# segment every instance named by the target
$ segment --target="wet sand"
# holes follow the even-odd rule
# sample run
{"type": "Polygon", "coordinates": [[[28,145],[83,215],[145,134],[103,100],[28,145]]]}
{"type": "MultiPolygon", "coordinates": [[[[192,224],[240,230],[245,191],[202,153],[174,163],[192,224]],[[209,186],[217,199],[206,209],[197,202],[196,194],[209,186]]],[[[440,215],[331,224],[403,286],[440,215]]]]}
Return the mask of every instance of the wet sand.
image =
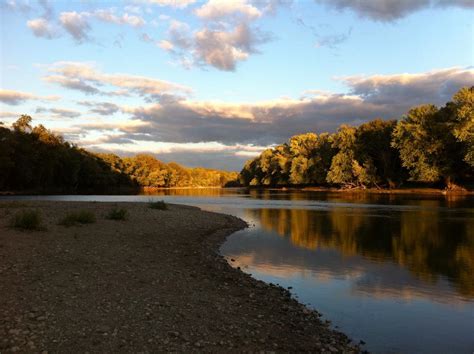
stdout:
{"type": "Polygon", "coordinates": [[[228,235],[247,226],[244,222],[236,217],[202,211],[194,207],[169,205],[169,210],[150,209],[146,203],[42,202],[14,202],[0,201],[0,317],[0,352],[164,352],[254,352],[258,351],[295,352],[357,352],[345,335],[331,329],[321,321],[317,312],[308,309],[290,297],[289,292],[277,286],[265,284],[230,266],[216,251],[228,235]],[[45,231],[20,231],[9,226],[12,216],[26,208],[40,211],[45,231]],[[90,210],[97,218],[95,223],[68,227],[57,225],[64,215],[77,210],[90,210]],[[129,215],[125,221],[107,220],[106,215],[115,207],[127,209],[129,215]]]}

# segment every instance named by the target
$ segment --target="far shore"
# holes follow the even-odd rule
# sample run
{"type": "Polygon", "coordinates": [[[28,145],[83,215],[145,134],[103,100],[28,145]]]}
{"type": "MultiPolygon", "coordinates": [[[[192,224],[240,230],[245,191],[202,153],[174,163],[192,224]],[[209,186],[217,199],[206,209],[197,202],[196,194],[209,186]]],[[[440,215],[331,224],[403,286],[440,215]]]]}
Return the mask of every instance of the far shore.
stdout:
{"type": "Polygon", "coordinates": [[[153,193],[159,191],[200,190],[226,190],[245,189],[257,191],[264,191],[266,190],[283,191],[317,192],[326,193],[356,194],[369,194],[404,195],[417,194],[428,195],[463,196],[474,195],[474,190],[472,187],[455,189],[452,190],[440,188],[426,187],[386,188],[344,188],[313,186],[249,186],[245,187],[241,186],[224,187],[220,186],[207,186],[205,187],[144,187],[134,190],[127,189],[125,190],[118,190],[106,191],[99,193],[91,191],[76,192],[40,191],[35,190],[13,191],[0,191],[0,196],[31,195],[129,195],[148,194],[153,195],[153,193]]]}
{"type": "Polygon", "coordinates": [[[219,247],[228,235],[247,226],[242,220],[232,216],[202,211],[194,207],[171,205],[165,210],[151,209],[147,203],[134,203],[10,201],[0,199],[0,316],[0,352],[52,352],[56,353],[83,352],[230,352],[330,352],[349,353],[361,351],[342,333],[331,329],[327,323],[320,320],[320,314],[299,303],[283,288],[256,280],[230,265],[218,252],[219,247]],[[24,231],[13,228],[10,223],[13,217],[26,210],[37,211],[41,217],[40,231],[24,231]],[[89,224],[58,225],[64,217],[83,210],[96,217],[89,224]],[[111,211],[126,210],[125,220],[110,220],[111,211]]]}

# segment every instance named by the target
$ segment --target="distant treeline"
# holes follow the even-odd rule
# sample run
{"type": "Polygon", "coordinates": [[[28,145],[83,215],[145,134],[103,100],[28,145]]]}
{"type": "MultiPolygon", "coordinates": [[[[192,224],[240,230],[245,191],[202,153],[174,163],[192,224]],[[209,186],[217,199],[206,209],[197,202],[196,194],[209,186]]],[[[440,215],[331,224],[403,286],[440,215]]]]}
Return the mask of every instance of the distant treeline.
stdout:
{"type": "Polygon", "coordinates": [[[455,188],[459,185],[474,182],[474,87],[460,89],[445,106],[440,108],[430,104],[415,107],[399,120],[386,121],[379,119],[368,122],[357,127],[342,125],[335,134],[324,133],[320,134],[308,133],[294,136],[285,144],[263,151],[260,156],[247,162],[239,176],[240,183],[245,186],[325,185],[333,185],[345,188],[362,187],[397,187],[409,182],[434,183],[443,184],[448,188],[455,188]]]}
{"type": "Polygon", "coordinates": [[[237,177],[237,173],[200,168],[187,168],[174,163],[164,163],[149,155],[137,155],[133,157],[122,158],[113,154],[93,154],[66,141],[60,136],[51,132],[41,125],[31,127],[32,117],[23,114],[12,126],[12,130],[0,125],[0,191],[26,192],[73,193],[107,193],[121,191],[131,191],[144,187],[197,187],[222,186],[234,183],[237,177]]]}

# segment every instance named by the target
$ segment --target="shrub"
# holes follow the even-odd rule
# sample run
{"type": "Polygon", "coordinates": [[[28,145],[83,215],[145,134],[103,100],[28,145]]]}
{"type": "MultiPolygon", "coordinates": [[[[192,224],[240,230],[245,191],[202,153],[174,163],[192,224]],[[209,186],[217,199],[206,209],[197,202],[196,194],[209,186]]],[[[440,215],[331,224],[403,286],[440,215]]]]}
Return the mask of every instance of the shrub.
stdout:
{"type": "Polygon", "coordinates": [[[158,201],[154,202],[150,202],[149,204],[149,208],[153,209],[164,210],[168,210],[168,208],[167,204],[163,201],[158,201]]]}
{"type": "Polygon", "coordinates": [[[93,212],[87,210],[83,210],[81,211],[67,214],[65,217],[60,220],[59,225],[62,225],[68,227],[75,225],[78,223],[83,224],[90,224],[95,222],[96,218],[93,212]]]}
{"type": "Polygon", "coordinates": [[[41,216],[38,210],[22,210],[16,214],[11,221],[11,226],[18,229],[27,230],[44,230],[44,227],[41,226],[41,216]]]}
{"type": "Polygon", "coordinates": [[[126,209],[120,208],[114,208],[108,213],[107,218],[107,219],[114,220],[126,220],[127,216],[128,213],[126,209]]]}

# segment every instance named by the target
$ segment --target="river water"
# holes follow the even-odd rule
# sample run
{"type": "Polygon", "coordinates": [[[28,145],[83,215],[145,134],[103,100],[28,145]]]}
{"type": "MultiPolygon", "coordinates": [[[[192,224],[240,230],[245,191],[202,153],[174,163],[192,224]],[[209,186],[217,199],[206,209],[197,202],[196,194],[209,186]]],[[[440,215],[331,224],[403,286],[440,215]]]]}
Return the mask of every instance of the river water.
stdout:
{"type": "Polygon", "coordinates": [[[203,209],[235,215],[247,221],[252,226],[229,236],[220,251],[234,265],[258,279],[288,287],[299,301],[320,311],[332,324],[355,340],[365,342],[364,349],[379,353],[474,353],[474,197],[455,196],[350,194],[272,190],[250,191],[242,189],[184,189],[156,191],[147,195],[121,196],[68,196],[4,197],[0,199],[17,199],[119,201],[146,202],[156,200],[199,206],[203,209]]]}

